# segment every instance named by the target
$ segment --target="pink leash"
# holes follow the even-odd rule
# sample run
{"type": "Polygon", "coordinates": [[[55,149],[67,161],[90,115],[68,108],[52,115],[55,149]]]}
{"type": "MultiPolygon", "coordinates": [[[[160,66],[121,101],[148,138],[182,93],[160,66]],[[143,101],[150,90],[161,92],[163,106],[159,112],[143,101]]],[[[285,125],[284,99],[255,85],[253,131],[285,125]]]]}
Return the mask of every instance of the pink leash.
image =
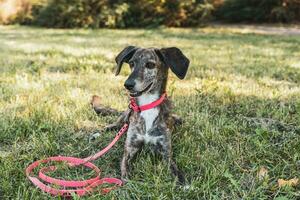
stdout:
{"type": "MultiPolygon", "coordinates": [[[[89,193],[96,191],[95,188],[103,184],[113,184],[114,186],[100,189],[103,194],[104,194],[109,192],[117,187],[122,185],[122,180],[115,178],[100,178],[101,170],[97,166],[90,162],[97,159],[102,156],[112,148],[113,146],[128,129],[129,125],[128,123],[125,123],[119,131],[111,143],[99,152],[93,155],[83,159],[81,158],[61,156],[50,157],[45,159],[39,160],[34,162],[27,167],[25,171],[26,175],[31,182],[40,189],[45,192],[53,195],[58,196],[71,197],[73,192],[79,196],[83,196],[89,193]],[[84,166],[91,169],[95,172],[96,176],[90,179],[81,181],[70,181],[59,179],[54,178],[46,175],[45,173],[50,171],[54,172],[57,168],[53,166],[44,167],[39,170],[38,175],[39,179],[36,177],[31,176],[31,174],[35,168],[36,168],[41,164],[48,163],[50,162],[67,162],[71,166],[83,165],[84,166]],[[59,186],[64,189],[56,189],[50,186],[52,184],[59,186]],[[74,189],[65,189],[69,187],[74,189]]],[[[166,97],[166,93],[163,93],[161,97],[157,100],[151,103],[145,105],[139,106],[136,103],[134,98],[131,98],[129,108],[136,112],[140,112],[146,110],[151,109],[159,105],[163,102],[166,97]]]]}
{"type": "Polygon", "coordinates": [[[26,175],[32,183],[43,191],[51,194],[57,196],[66,196],[64,197],[72,196],[72,193],[75,193],[79,196],[83,196],[89,193],[93,192],[96,187],[106,183],[110,184],[114,184],[115,186],[107,188],[102,188],[101,191],[103,194],[107,193],[112,190],[116,187],[122,185],[122,180],[115,178],[100,178],[100,174],[101,170],[90,161],[94,160],[100,157],[106,153],[119,139],[128,129],[128,125],[126,122],[109,145],[96,154],[83,159],[74,157],[70,157],[60,156],[51,157],[41,160],[36,161],[30,165],[26,169],[26,175]],[[44,167],[39,170],[38,176],[42,181],[37,178],[30,175],[34,169],[38,167],[40,164],[45,163],[52,162],[50,161],[61,162],[66,161],[69,165],[74,166],[79,165],[83,165],[91,169],[96,173],[95,177],[87,180],[79,181],[69,181],[53,178],[48,176],[44,174],[45,172],[54,171],[57,169],[55,166],[44,167]],[[56,189],[48,185],[51,184],[62,186],[64,189],[56,189]],[[66,187],[71,187],[75,189],[65,189],[66,187]],[[45,183],[41,182],[44,181],[45,183]]]}

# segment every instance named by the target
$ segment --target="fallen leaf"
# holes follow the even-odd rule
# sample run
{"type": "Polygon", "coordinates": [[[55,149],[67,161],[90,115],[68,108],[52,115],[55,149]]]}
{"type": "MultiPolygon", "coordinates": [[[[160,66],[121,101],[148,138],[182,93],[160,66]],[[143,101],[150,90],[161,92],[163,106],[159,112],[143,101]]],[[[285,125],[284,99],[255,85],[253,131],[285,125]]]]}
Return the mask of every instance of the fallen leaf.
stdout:
{"type": "Polygon", "coordinates": [[[268,176],[268,169],[264,168],[266,167],[261,167],[257,174],[257,176],[260,181],[264,179],[268,176]]]}
{"type": "Polygon", "coordinates": [[[279,187],[290,186],[297,186],[299,183],[299,179],[297,178],[292,178],[294,179],[286,180],[282,179],[278,179],[278,185],[279,187]]]}

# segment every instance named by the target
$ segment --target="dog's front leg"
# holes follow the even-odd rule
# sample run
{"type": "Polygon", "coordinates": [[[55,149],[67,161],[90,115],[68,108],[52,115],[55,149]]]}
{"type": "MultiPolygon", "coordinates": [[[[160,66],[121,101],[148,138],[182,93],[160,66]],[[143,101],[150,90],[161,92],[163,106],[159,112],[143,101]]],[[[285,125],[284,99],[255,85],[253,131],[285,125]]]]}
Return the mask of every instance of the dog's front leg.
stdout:
{"type": "Polygon", "coordinates": [[[124,152],[121,164],[121,178],[125,183],[128,179],[129,171],[129,166],[130,162],[135,156],[139,151],[143,145],[143,141],[138,139],[136,134],[134,134],[129,131],[128,131],[126,140],[125,145],[124,152]]]}
{"type": "Polygon", "coordinates": [[[130,147],[125,147],[125,148],[121,164],[121,177],[122,181],[127,182],[129,175],[129,164],[132,159],[136,154],[139,150],[138,148],[130,147]]]}
{"type": "Polygon", "coordinates": [[[179,184],[184,185],[185,183],[185,178],[183,173],[178,168],[176,163],[172,157],[172,152],[171,143],[170,139],[166,139],[166,141],[160,144],[161,153],[165,161],[167,162],[170,169],[173,175],[176,177],[179,184]]]}

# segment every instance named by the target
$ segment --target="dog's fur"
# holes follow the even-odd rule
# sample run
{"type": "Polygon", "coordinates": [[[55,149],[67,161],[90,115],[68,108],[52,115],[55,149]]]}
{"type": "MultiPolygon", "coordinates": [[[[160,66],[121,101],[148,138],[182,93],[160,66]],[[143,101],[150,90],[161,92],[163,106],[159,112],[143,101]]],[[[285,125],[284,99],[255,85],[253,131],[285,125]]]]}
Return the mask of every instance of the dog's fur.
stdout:
{"type": "MultiPolygon", "coordinates": [[[[185,76],[189,65],[189,61],[178,48],[174,47],[161,49],[151,48],[146,49],[133,46],[129,46],[122,50],[116,58],[117,66],[116,75],[118,75],[124,62],[128,63],[132,71],[124,85],[127,89],[131,96],[135,97],[138,105],[144,105],[152,102],[158,99],[166,90],[168,75],[168,69],[170,68],[178,78],[183,79],[185,76]]],[[[124,121],[129,120],[129,124],[123,158],[121,164],[121,175],[123,180],[127,180],[129,172],[128,165],[132,159],[144,144],[150,144],[156,152],[160,153],[169,165],[173,175],[177,178],[178,182],[182,184],[185,182],[184,176],[177,166],[172,156],[171,139],[171,129],[174,124],[182,122],[178,117],[170,114],[171,104],[168,98],[158,106],[149,110],[138,112],[131,112],[129,110],[121,114],[117,122],[105,128],[110,129],[118,128],[124,121]]],[[[93,106],[95,110],[97,106],[93,106]]]]}

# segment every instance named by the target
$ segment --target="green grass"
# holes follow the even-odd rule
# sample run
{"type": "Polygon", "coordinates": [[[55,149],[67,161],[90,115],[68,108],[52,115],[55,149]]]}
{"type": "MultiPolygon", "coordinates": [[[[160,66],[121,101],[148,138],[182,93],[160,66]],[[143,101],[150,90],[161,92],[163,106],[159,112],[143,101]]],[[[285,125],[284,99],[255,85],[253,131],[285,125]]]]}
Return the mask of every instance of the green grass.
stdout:
{"type": "MultiPolygon", "coordinates": [[[[55,155],[65,155],[83,157],[96,152],[106,145],[114,136],[114,132],[105,133],[94,143],[87,143],[88,135],[109,123],[114,121],[116,117],[98,117],[89,106],[90,97],[94,94],[101,96],[103,104],[120,109],[127,108],[127,97],[122,85],[129,71],[126,66],[120,76],[116,77],[112,74],[115,65],[114,58],[120,50],[128,44],[146,47],[160,47],[177,46],[190,58],[191,64],[186,80],[178,80],[174,75],[170,76],[168,91],[174,102],[174,112],[183,117],[185,123],[174,132],[172,139],[175,158],[191,184],[192,189],[185,191],[176,187],[166,165],[161,160],[150,153],[148,148],[144,149],[133,164],[131,178],[129,183],[105,196],[95,193],[83,199],[248,199],[300,199],[299,186],[293,187],[278,188],[277,179],[300,178],[300,43],[300,36],[279,36],[248,34],[240,32],[213,28],[195,29],[116,30],[71,30],[45,29],[11,26],[1,26],[0,32],[0,199],[46,199],[52,197],[39,191],[24,176],[24,168],[33,161],[55,155]],[[262,181],[257,180],[257,171],[264,166],[269,170],[269,177],[262,181]],[[269,118],[274,120],[271,125],[265,122],[269,118]],[[262,123],[253,123],[254,118],[262,123]]],[[[124,137],[108,154],[94,163],[103,169],[103,176],[120,176],[119,164],[123,151],[124,137]]],[[[84,170],[80,169],[71,173],[61,171],[59,175],[65,178],[82,178],[84,170]]]]}

